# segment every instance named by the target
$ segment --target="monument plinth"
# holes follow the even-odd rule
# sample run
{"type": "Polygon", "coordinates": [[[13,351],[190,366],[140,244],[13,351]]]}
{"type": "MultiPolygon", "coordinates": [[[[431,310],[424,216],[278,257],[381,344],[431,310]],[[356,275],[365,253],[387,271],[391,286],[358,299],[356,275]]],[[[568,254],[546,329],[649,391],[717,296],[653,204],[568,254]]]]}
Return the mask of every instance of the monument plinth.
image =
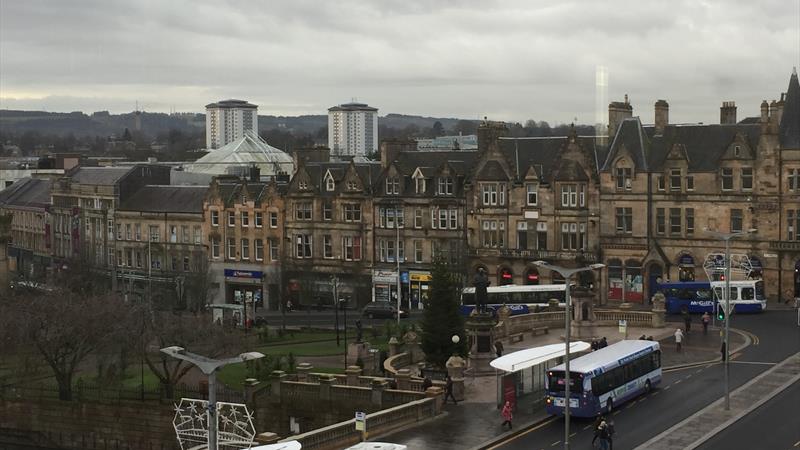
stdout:
{"type": "Polygon", "coordinates": [[[498,322],[491,313],[473,313],[467,320],[465,324],[465,328],[470,338],[469,368],[468,373],[479,376],[484,375],[495,374],[495,369],[488,364],[496,356],[493,349],[494,336],[493,335],[493,329],[498,322]]]}
{"type": "Polygon", "coordinates": [[[595,296],[594,291],[588,288],[576,287],[570,290],[570,296],[573,309],[573,316],[571,320],[571,329],[570,331],[572,339],[587,340],[591,340],[598,337],[598,333],[596,327],[594,309],[594,300],[595,296]]]}

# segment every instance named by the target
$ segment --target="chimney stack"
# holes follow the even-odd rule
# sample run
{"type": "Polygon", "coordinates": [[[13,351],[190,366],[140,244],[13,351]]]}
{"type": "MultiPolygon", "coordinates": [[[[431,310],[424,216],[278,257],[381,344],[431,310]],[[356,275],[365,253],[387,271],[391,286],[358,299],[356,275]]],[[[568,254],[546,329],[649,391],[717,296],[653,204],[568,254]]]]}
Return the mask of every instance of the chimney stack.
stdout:
{"type": "Polygon", "coordinates": [[[612,142],[615,135],[621,123],[627,118],[632,117],[632,107],[629,102],[628,95],[625,93],[624,102],[611,102],[608,107],[609,108],[608,119],[609,124],[608,129],[609,142],[612,142]]]}
{"type": "Polygon", "coordinates": [[[720,124],[737,124],[737,108],[734,101],[723,101],[722,105],[720,109],[720,124]]]}
{"type": "Polygon", "coordinates": [[[655,133],[658,135],[663,134],[664,129],[669,123],[669,105],[664,99],[660,99],[655,102],[655,133]]]}
{"type": "Polygon", "coordinates": [[[769,105],[767,101],[763,100],[760,106],[761,114],[761,118],[760,122],[763,124],[767,124],[769,119],[769,105]]]}

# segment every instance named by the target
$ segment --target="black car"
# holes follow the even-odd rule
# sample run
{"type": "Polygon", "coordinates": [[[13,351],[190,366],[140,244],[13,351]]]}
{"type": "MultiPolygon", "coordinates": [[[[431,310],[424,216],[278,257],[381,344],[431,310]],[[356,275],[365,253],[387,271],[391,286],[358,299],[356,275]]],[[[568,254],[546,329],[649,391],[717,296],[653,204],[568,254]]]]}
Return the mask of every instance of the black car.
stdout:
{"type": "MultiPolygon", "coordinates": [[[[397,310],[396,306],[388,302],[372,302],[363,308],[362,315],[371,319],[376,318],[388,318],[393,319],[397,317],[397,310]]],[[[408,312],[400,310],[400,317],[404,318],[408,317],[408,312]]]]}

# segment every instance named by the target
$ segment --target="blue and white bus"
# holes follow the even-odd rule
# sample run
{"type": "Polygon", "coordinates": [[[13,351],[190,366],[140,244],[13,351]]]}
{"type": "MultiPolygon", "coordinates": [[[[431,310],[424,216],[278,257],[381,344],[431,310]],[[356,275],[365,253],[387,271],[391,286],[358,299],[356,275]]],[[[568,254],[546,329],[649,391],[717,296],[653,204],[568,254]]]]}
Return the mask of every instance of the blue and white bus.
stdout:
{"type": "MultiPolygon", "coordinates": [[[[711,282],[682,282],[662,283],[657,286],[657,290],[664,294],[666,301],[666,311],[670,314],[677,314],[686,311],[690,313],[702,313],[706,312],[713,313],[716,308],[716,303],[722,301],[725,285],[725,281],[715,281],[711,282]]],[[[766,309],[766,299],[763,280],[730,281],[731,295],[731,302],[735,313],[749,313],[760,312],[766,309]]]]}
{"type": "MultiPolygon", "coordinates": [[[[767,303],[763,280],[747,280],[743,281],[730,281],[731,297],[730,302],[734,309],[734,313],[756,313],[766,311],[767,303]]],[[[710,283],[713,289],[714,295],[718,302],[722,302],[726,283],[723,281],[714,281],[710,283]]]]}
{"type": "MultiPolygon", "coordinates": [[[[660,348],[658,342],[641,340],[624,340],[570,361],[570,414],[577,417],[592,417],[605,411],[610,411],[615,407],[636,396],[648,392],[661,382],[662,377],[660,348]]],[[[548,370],[546,381],[546,412],[552,415],[564,415],[564,394],[565,388],[564,365],[562,364],[548,370]]]]}
{"type": "MultiPolygon", "coordinates": [[[[565,298],[566,284],[546,284],[544,285],[508,285],[487,287],[487,309],[496,310],[504,304],[509,307],[513,315],[535,312],[548,306],[549,299],[557,299],[563,309],[565,298]]],[[[468,315],[475,309],[475,287],[468,287],[463,289],[461,296],[461,314],[468,315]]]]}
{"type": "Polygon", "coordinates": [[[701,282],[693,281],[691,282],[670,282],[658,284],[657,291],[661,292],[665,297],[665,307],[668,314],[677,314],[686,311],[690,313],[696,313],[713,312],[715,303],[714,295],[709,282],[701,282]]]}

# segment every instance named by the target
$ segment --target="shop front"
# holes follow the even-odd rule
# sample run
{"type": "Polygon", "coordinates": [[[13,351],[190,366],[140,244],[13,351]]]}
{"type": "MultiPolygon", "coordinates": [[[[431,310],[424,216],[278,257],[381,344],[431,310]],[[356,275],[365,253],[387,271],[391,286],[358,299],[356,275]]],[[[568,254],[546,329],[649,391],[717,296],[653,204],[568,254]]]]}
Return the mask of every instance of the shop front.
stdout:
{"type": "Polygon", "coordinates": [[[397,296],[397,289],[398,273],[397,271],[378,269],[374,269],[372,272],[372,300],[378,302],[396,302],[397,296]]]}
{"type": "Polygon", "coordinates": [[[684,282],[688,282],[695,281],[695,261],[692,255],[684,253],[679,256],[677,261],[678,271],[678,275],[679,281],[684,282]]]}
{"type": "Polygon", "coordinates": [[[432,278],[430,271],[412,270],[408,272],[411,309],[424,309],[424,305],[428,301],[429,295],[429,285],[432,278]]]}
{"type": "Polygon", "coordinates": [[[226,304],[246,305],[245,311],[245,315],[252,316],[255,310],[264,307],[263,272],[259,271],[232,269],[224,269],[225,285],[225,296],[226,304]]]}

